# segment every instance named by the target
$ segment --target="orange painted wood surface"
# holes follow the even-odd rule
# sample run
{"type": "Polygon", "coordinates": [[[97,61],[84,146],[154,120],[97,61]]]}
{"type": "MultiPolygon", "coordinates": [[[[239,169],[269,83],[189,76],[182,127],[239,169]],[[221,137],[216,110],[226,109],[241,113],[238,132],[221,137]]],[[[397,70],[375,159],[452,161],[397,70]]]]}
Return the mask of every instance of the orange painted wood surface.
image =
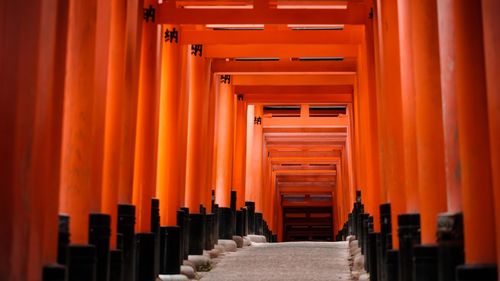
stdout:
{"type": "Polygon", "coordinates": [[[489,127],[491,151],[491,160],[493,187],[495,210],[496,234],[496,242],[497,268],[500,268],[500,223],[498,223],[500,220],[500,145],[499,141],[500,137],[500,84],[497,78],[500,71],[500,55],[498,52],[498,47],[500,44],[500,28],[498,15],[500,12],[500,3],[496,1],[487,0],[482,2],[483,27],[487,85],[487,90],[489,127]]]}
{"type": "Polygon", "coordinates": [[[97,1],[73,2],[69,7],[68,38],[66,68],[65,92],[69,94],[65,95],[63,126],[61,174],[60,212],[70,215],[70,221],[71,243],[88,243],[88,217],[90,212],[100,212],[100,185],[92,185],[98,167],[94,166],[94,152],[92,149],[93,137],[94,106],[100,106],[95,104],[94,94],[88,93],[95,93],[95,60],[97,5],[97,1]]]}
{"type": "Polygon", "coordinates": [[[106,104],[104,140],[103,170],[102,179],[102,212],[111,215],[111,233],[110,248],[116,248],[117,206],[119,202],[119,189],[121,180],[120,175],[120,168],[124,166],[120,152],[124,145],[121,137],[123,132],[122,129],[125,118],[123,109],[126,105],[124,96],[123,98],[125,79],[126,22],[127,18],[126,2],[123,0],[113,0],[111,4],[110,20],[109,57],[107,63],[108,70],[107,75],[106,104]]]}
{"type": "Polygon", "coordinates": [[[397,4],[395,1],[378,1],[380,7],[381,17],[378,25],[380,36],[379,40],[381,56],[381,91],[377,92],[378,120],[378,124],[380,132],[380,156],[381,178],[381,186],[386,189],[387,197],[387,201],[391,203],[391,208],[393,240],[394,247],[398,249],[397,230],[397,215],[406,212],[406,190],[400,187],[405,186],[404,159],[403,124],[402,113],[401,88],[399,55],[400,51],[399,46],[397,4]]]}
{"type": "MultiPolygon", "coordinates": [[[[185,163],[186,151],[186,146],[181,143],[187,133],[187,128],[184,127],[183,119],[187,119],[187,105],[183,100],[184,95],[181,91],[182,80],[185,76],[182,61],[183,47],[175,42],[162,40],[161,77],[159,120],[159,128],[157,176],[157,188],[156,192],[157,196],[160,200],[160,214],[162,225],[176,225],[176,213],[182,205],[183,200],[182,183],[185,176],[185,170],[181,163],[185,163]]],[[[172,32],[174,28],[179,32],[179,26],[164,25],[162,28],[162,35],[166,32],[172,32]]]]}
{"type": "Polygon", "coordinates": [[[236,107],[235,112],[236,116],[235,121],[235,131],[234,135],[235,141],[234,149],[233,166],[232,185],[237,193],[237,210],[245,206],[245,189],[246,167],[246,155],[247,111],[247,105],[243,95],[237,95],[236,107]]]}
{"type": "Polygon", "coordinates": [[[206,203],[206,189],[210,189],[206,185],[206,181],[208,172],[206,165],[208,156],[207,151],[209,148],[202,140],[206,140],[207,132],[206,128],[204,129],[205,123],[208,118],[208,114],[209,88],[206,81],[209,77],[208,71],[210,64],[208,60],[204,57],[199,55],[191,54],[191,49],[189,49],[188,58],[189,80],[189,105],[187,155],[187,161],[185,199],[185,206],[189,208],[191,213],[199,213],[199,208],[200,204],[206,203]]]}
{"type": "Polygon", "coordinates": [[[217,100],[217,129],[216,140],[217,144],[216,171],[216,193],[216,202],[221,207],[230,207],[230,201],[232,186],[233,165],[235,118],[235,102],[236,98],[233,92],[233,88],[229,81],[226,83],[222,82],[222,76],[218,76],[214,82],[219,86],[217,100]]]}
{"type": "MultiPolygon", "coordinates": [[[[141,54],[139,84],[136,134],[135,141],[135,155],[133,185],[133,202],[136,207],[136,231],[141,232],[151,232],[151,201],[156,195],[157,156],[158,140],[158,121],[159,87],[157,69],[157,64],[159,61],[157,56],[158,40],[159,36],[156,23],[142,21],[142,35],[141,54]]],[[[144,5],[147,7],[154,1],[145,1],[144,5]]]]}
{"type": "Polygon", "coordinates": [[[496,263],[496,249],[490,245],[495,238],[495,216],[493,202],[493,194],[490,155],[489,133],[487,108],[486,83],[484,60],[484,47],[481,33],[477,33],[476,30],[482,30],[481,2],[462,1],[454,1],[454,6],[455,44],[456,85],[458,126],[460,137],[459,145],[460,149],[460,163],[462,175],[465,250],[467,264],[488,263],[496,263]],[[470,65],[470,55],[478,56],[477,62],[470,65]],[[481,231],[476,230],[481,226],[481,231]]]}
{"type": "Polygon", "coordinates": [[[447,211],[444,139],[443,132],[440,70],[437,4],[435,0],[426,0],[411,3],[411,25],[413,29],[412,35],[414,76],[416,99],[416,130],[418,138],[417,142],[418,170],[418,188],[420,197],[421,231],[422,243],[435,243],[437,228],[437,214],[447,211]]]}

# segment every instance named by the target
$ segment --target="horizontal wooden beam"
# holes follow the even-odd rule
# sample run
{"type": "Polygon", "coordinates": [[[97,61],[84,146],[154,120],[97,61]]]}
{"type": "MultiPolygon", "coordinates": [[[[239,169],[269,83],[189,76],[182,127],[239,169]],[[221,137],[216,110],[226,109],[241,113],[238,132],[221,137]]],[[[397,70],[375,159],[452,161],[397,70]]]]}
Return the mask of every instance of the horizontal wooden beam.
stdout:
{"type": "Polygon", "coordinates": [[[296,73],[300,74],[317,73],[332,73],[353,72],[357,72],[357,63],[355,58],[349,58],[342,61],[317,61],[313,62],[309,61],[294,61],[286,60],[261,62],[263,61],[226,61],[221,59],[212,61],[212,72],[216,73],[231,74],[242,74],[271,73],[296,73]]]}
{"type": "Polygon", "coordinates": [[[238,30],[197,30],[193,29],[191,30],[183,28],[179,36],[179,43],[184,44],[202,44],[206,45],[213,44],[300,44],[361,44],[363,40],[362,26],[346,26],[344,30],[287,30],[244,30],[246,31],[238,30]]]}
{"type": "Polygon", "coordinates": [[[339,73],[337,74],[327,74],[305,75],[291,74],[263,75],[257,74],[249,75],[245,74],[239,75],[235,75],[232,78],[231,83],[236,86],[244,85],[257,86],[311,86],[346,85],[353,85],[356,81],[356,74],[347,74],[339,73]]]}
{"type": "MultiPolygon", "coordinates": [[[[281,60],[290,60],[290,58],[313,57],[342,57],[355,58],[358,54],[358,45],[352,44],[328,44],[323,45],[317,44],[254,44],[237,45],[221,44],[208,45],[204,47],[204,53],[205,57],[214,58],[281,58],[281,60]]],[[[314,65],[314,61],[310,62],[309,64],[314,65]]]]}
{"type": "Polygon", "coordinates": [[[322,104],[343,104],[352,103],[353,99],[352,94],[345,93],[347,94],[338,94],[334,95],[330,94],[315,94],[311,95],[299,94],[274,95],[262,94],[245,94],[245,100],[250,104],[262,103],[267,104],[295,104],[299,103],[322,104]]]}
{"type": "Polygon", "coordinates": [[[230,9],[226,8],[218,9],[188,9],[176,6],[174,1],[166,1],[165,3],[156,5],[156,22],[163,24],[348,24],[361,25],[365,24],[369,17],[367,10],[365,5],[350,5],[348,9],[278,9],[260,5],[256,6],[252,9],[230,9]]]}

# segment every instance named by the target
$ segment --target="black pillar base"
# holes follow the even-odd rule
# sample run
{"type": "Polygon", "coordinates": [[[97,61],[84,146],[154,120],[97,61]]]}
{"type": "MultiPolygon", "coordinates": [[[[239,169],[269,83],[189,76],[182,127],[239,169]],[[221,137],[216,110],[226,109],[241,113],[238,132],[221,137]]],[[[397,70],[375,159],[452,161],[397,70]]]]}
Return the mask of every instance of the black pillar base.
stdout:
{"type": "Polygon", "coordinates": [[[248,230],[248,234],[255,234],[255,202],[247,201],[246,200],[245,204],[247,208],[247,212],[248,230]]]}
{"type": "Polygon", "coordinates": [[[221,207],[223,208],[219,208],[219,238],[222,239],[227,239],[231,240],[234,234],[233,215],[233,211],[229,208],[221,207]]]}
{"type": "Polygon", "coordinates": [[[67,253],[67,249],[70,243],[70,234],[69,230],[70,224],[70,216],[60,214],[59,217],[58,243],[58,249],[57,262],[62,265],[66,265],[67,253]]]}
{"type": "Polygon", "coordinates": [[[213,249],[215,244],[213,226],[214,228],[214,214],[210,213],[205,215],[206,224],[205,225],[205,250],[209,251],[213,249]]]}
{"type": "Polygon", "coordinates": [[[121,234],[120,238],[117,244],[122,251],[123,255],[123,281],[135,281],[135,240],[135,206],[127,204],[118,204],[118,222],[117,233],[121,234]]]}
{"type": "Polygon", "coordinates": [[[399,263],[400,267],[399,271],[400,275],[400,281],[412,281],[413,263],[412,259],[413,257],[413,246],[421,243],[420,232],[420,215],[416,213],[411,214],[402,214],[398,216],[398,226],[399,248],[399,256],[400,254],[399,263]]]}
{"type": "Polygon", "coordinates": [[[263,235],[263,214],[261,213],[255,213],[255,234],[258,235],[263,235]]]}
{"type": "Polygon", "coordinates": [[[369,255],[368,264],[369,262],[368,268],[370,275],[370,281],[377,281],[378,279],[378,262],[377,247],[379,246],[380,240],[380,233],[376,232],[373,232],[369,233],[369,255]]]}
{"type": "Polygon", "coordinates": [[[190,220],[189,225],[189,255],[202,255],[204,247],[203,239],[204,231],[204,215],[200,214],[190,214],[189,216],[190,220]]]}
{"type": "Polygon", "coordinates": [[[445,213],[438,216],[437,236],[438,250],[438,268],[439,280],[445,281],[446,280],[456,280],[456,267],[465,263],[463,228],[463,217],[462,213],[445,213]]]}
{"type": "Polygon", "coordinates": [[[67,259],[68,281],[96,281],[96,249],[94,245],[81,245],[73,244],[68,246],[67,259]]]}
{"type": "Polygon", "coordinates": [[[154,259],[155,271],[155,275],[159,274],[160,252],[160,203],[159,199],[153,198],[151,202],[151,232],[155,234],[155,252],[154,259]]]}
{"type": "Polygon", "coordinates": [[[498,270],[495,264],[479,264],[477,265],[462,265],[457,267],[456,272],[456,281],[495,281],[499,280],[498,277],[498,270]]]}
{"type": "Polygon", "coordinates": [[[386,252],[385,267],[385,274],[386,281],[399,281],[399,251],[397,250],[389,250],[386,252]]]}
{"type": "Polygon", "coordinates": [[[177,211],[177,224],[181,229],[182,238],[181,249],[181,253],[183,253],[183,259],[187,260],[188,259],[189,251],[189,210],[186,208],[180,208],[182,209],[177,211]]]}
{"type": "Polygon", "coordinates": [[[58,264],[48,264],[43,267],[42,272],[42,281],[65,281],[67,280],[66,271],[66,267],[62,265],[58,264]]]}
{"type": "Polygon", "coordinates": [[[244,212],[240,210],[239,210],[237,211],[236,212],[236,228],[235,235],[240,236],[245,236],[244,229],[244,212]]]}
{"type": "Polygon", "coordinates": [[[110,253],[110,281],[122,281],[123,279],[123,274],[122,276],[123,269],[122,265],[123,261],[123,252],[120,250],[111,250],[110,253]]]}
{"type": "Polygon", "coordinates": [[[246,208],[247,207],[242,207],[244,208],[241,208],[242,213],[243,227],[243,235],[241,236],[247,236],[248,234],[248,212],[246,208]]]}
{"type": "Polygon", "coordinates": [[[180,246],[182,241],[181,232],[181,228],[177,226],[170,226],[166,227],[161,227],[161,246],[160,269],[160,274],[179,274],[183,258],[183,254],[181,251],[180,246]]]}
{"type": "Polygon", "coordinates": [[[91,213],[89,216],[89,244],[96,246],[96,257],[97,263],[96,268],[97,272],[96,281],[109,281],[109,248],[111,231],[110,226],[111,219],[110,215],[98,213],[91,213]]]}
{"type": "Polygon", "coordinates": [[[154,258],[155,248],[155,234],[150,232],[146,233],[136,233],[136,281],[155,281],[156,277],[154,270],[155,270],[154,258]]]}
{"type": "Polygon", "coordinates": [[[413,255],[414,253],[413,262],[414,260],[413,269],[413,281],[438,281],[438,266],[437,262],[438,256],[438,250],[437,245],[415,245],[413,249],[413,255]]]}

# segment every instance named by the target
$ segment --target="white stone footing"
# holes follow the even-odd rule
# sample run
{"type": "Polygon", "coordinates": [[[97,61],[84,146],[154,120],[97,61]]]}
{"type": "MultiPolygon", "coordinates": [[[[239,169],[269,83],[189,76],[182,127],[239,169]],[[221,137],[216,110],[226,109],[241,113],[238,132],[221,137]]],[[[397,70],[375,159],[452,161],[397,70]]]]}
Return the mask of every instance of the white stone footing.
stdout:
{"type": "Polygon", "coordinates": [[[237,248],[242,248],[244,245],[243,237],[239,236],[233,236],[233,242],[234,240],[237,246],[237,248]]]}
{"type": "Polygon", "coordinates": [[[233,240],[224,239],[220,239],[217,244],[220,246],[222,246],[225,252],[236,252],[237,248],[237,245],[235,241],[233,240]]]}
{"type": "Polygon", "coordinates": [[[175,274],[177,275],[159,275],[159,279],[162,281],[189,281],[188,277],[184,276],[186,275],[179,274],[175,274]]]}
{"type": "Polygon", "coordinates": [[[261,235],[249,235],[245,237],[251,241],[251,242],[256,243],[266,243],[267,241],[266,242],[266,237],[261,235]]]}

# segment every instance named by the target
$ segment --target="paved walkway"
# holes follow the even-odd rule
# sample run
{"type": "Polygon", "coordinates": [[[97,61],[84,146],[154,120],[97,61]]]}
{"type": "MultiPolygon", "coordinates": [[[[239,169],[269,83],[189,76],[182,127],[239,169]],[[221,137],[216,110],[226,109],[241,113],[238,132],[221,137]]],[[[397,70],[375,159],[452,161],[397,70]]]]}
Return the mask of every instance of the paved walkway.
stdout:
{"type": "Polygon", "coordinates": [[[238,252],[226,254],[216,266],[200,280],[204,281],[308,281],[351,280],[348,263],[348,242],[295,242],[288,243],[257,244],[238,250],[238,252]]]}

